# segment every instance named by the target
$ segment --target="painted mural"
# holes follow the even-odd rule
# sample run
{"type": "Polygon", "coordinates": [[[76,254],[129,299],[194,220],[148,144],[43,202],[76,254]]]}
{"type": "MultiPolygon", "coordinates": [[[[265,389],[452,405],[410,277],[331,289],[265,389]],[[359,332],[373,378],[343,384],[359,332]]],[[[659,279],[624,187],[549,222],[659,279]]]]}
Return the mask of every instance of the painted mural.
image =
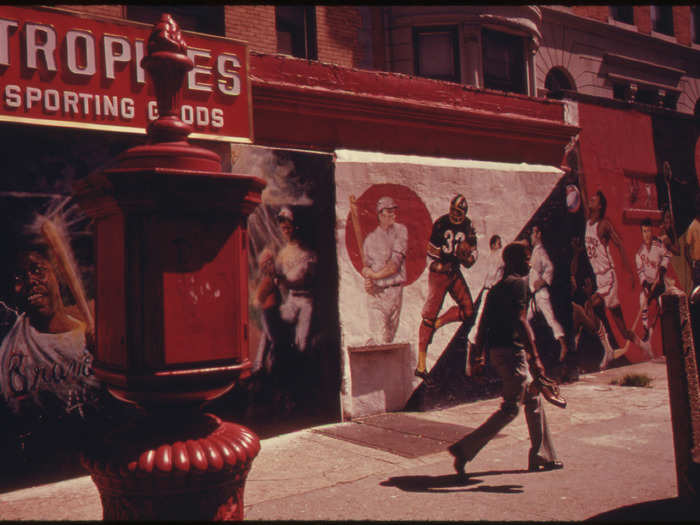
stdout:
{"type": "Polygon", "coordinates": [[[232,149],[232,169],[261,177],[268,183],[262,195],[262,203],[248,219],[249,258],[249,357],[252,363],[252,374],[230,395],[216,405],[244,403],[246,408],[245,416],[254,421],[271,417],[286,419],[303,414],[327,414],[337,418],[339,369],[337,319],[337,273],[332,239],[334,222],[332,201],[333,169],[331,156],[235,145],[232,149]]]}
{"type": "Polygon", "coordinates": [[[16,482],[24,473],[46,468],[64,472],[78,469],[77,451],[80,445],[108,416],[110,400],[94,376],[92,368],[94,344],[94,267],[91,223],[70,197],[72,183],[95,169],[108,165],[115,155],[130,144],[130,140],[100,137],[95,134],[25,127],[5,126],[0,146],[4,162],[3,176],[0,180],[0,208],[3,212],[2,245],[0,260],[0,447],[4,467],[1,483],[16,482]]]}
{"type": "MultiPolygon", "coordinates": [[[[682,285],[675,268],[684,265],[672,207],[667,204],[660,210],[657,187],[642,168],[626,170],[632,215],[614,203],[611,208],[606,193],[614,193],[614,186],[590,184],[596,179],[586,176],[580,143],[571,144],[566,169],[364,153],[343,150],[336,152],[337,237],[340,273],[340,317],[344,358],[343,409],[347,418],[384,410],[425,409],[487,395],[498,390],[492,375],[471,378],[469,357],[488,291],[503,275],[502,247],[513,241],[528,246],[530,258],[528,318],[548,374],[560,382],[578,381],[579,374],[662,356],[659,323],[659,296],[665,291],[682,285]],[[383,375],[371,373],[377,367],[383,368],[383,375]]],[[[671,181],[671,167],[662,165],[660,175],[671,181]]]]}

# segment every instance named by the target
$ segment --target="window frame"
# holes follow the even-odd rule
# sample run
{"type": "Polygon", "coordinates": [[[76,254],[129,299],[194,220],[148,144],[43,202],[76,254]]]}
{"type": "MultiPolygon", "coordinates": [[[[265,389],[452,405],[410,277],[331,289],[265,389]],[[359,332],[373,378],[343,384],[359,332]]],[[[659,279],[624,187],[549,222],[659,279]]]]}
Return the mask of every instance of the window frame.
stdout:
{"type": "Polygon", "coordinates": [[[630,5],[626,5],[610,5],[610,16],[614,21],[630,25],[635,25],[635,21],[634,6],[630,5]],[[629,19],[624,18],[621,13],[624,13],[626,9],[629,9],[630,17],[629,19]]]}
{"type": "Polygon", "coordinates": [[[673,16],[673,6],[665,5],[650,5],[650,16],[652,24],[652,31],[659,34],[669,36],[675,36],[675,30],[673,16]],[[669,24],[665,27],[663,23],[669,24]]]}
{"type": "Polygon", "coordinates": [[[414,74],[419,77],[452,82],[461,83],[461,60],[459,30],[458,25],[440,25],[436,26],[414,26],[412,29],[412,37],[414,57],[414,74]],[[454,75],[437,75],[429,76],[421,73],[420,68],[420,47],[419,45],[421,34],[439,33],[448,34],[452,43],[454,75]]]}
{"type": "Polygon", "coordinates": [[[277,52],[287,54],[299,58],[314,60],[318,59],[317,31],[315,6],[301,5],[286,5],[285,4],[275,6],[275,25],[276,37],[280,32],[290,33],[292,37],[292,48],[291,53],[279,50],[279,39],[277,46],[277,52]],[[281,16],[279,8],[301,9],[302,26],[291,22],[289,18],[281,16]],[[302,40],[304,49],[302,53],[294,49],[294,38],[302,40]]]}
{"type": "MultiPolygon", "coordinates": [[[[528,70],[526,44],[526,39],[524,36],[487,27],[482,27],[481,40],[482,69],[483,87],[487,89],[491,89],[506,92],[528,95],[528,70]],[[517,39],[519,50],[519,67],[517,73],[521,76],[520,81],[519,90],[509,89],[503,89],[509,87],[511,88],[515,86],[515,81],[511,78],[509,85],[492,77],[487,77],[487,56],[488,40],[493,41],[493,38],[486,38],[490,35],[499,35],[494,38],[500,38],[505,41],[510,40],[514,43],[517,39]]],[[[515,61],[509,64],[509,75],[512,77],[515,61]]]]}

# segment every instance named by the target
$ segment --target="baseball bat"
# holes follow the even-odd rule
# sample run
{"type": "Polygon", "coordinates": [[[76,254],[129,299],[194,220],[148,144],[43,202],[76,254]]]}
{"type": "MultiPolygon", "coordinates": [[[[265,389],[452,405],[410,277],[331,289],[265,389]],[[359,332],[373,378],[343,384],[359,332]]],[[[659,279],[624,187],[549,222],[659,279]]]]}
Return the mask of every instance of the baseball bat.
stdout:
{"type": "Polygon", "coordinates": [[[56,226],[50,219],[46,218],[41,225],[41,233],[55,254],[57,259],[58,264],[66,277],[68,286],[84,318],[88,325],[90,332],[94,332],[94,320],[87,301],[83,285],[81,280],[77,274],[73,260],[71,249],[60,234],[56,226]]]}
{"type": "Polygon", "coordinates": [[[350,205],[351,219],[356,240],[357,244],[358,251],[360,255],[361,259],[363,259],[363,237],[358,214],[356,199],[354,195],[349,196],[350,205]]]}

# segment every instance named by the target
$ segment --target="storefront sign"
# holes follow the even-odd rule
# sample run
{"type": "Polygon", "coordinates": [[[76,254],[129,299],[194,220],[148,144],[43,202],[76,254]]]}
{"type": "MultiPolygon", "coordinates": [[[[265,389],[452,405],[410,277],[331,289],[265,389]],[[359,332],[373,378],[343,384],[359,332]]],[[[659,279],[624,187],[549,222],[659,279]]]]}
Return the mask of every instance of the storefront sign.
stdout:
{"type": "MultiPolygon", "coordinates": [[[[151,26],[117,19],[96,19],[57,9],[0,6],[0,121],[142,133],[149,122],[157,118],[157,108],[152,88],[140,63],[144,55],[151,26]]],[[[229,39],[183,32],[194,67],[186,77],[181,104],[181,119],[192,126],[194,131],[189,137],[234,142],[252,142],[253,135],[250,96],[248,49],[246,45],[229,39]]]]}

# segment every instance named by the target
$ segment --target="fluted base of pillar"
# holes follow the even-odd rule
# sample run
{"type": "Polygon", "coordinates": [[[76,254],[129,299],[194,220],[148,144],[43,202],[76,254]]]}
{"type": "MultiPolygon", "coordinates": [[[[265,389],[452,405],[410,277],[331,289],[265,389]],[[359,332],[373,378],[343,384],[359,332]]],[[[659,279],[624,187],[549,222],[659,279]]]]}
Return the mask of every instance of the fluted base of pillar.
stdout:
{"type": "Polygon", "coordinates": [[[253,460],[261,448],[259,439],[252,431],[240,425],[226,422],[211,414],[193,414],[171,411],[128,424],[107,435],[104,440],[83,452],[82,463],[88,470],[100,493],[104,520],[243,520],[244,485],[253,460]]]}

